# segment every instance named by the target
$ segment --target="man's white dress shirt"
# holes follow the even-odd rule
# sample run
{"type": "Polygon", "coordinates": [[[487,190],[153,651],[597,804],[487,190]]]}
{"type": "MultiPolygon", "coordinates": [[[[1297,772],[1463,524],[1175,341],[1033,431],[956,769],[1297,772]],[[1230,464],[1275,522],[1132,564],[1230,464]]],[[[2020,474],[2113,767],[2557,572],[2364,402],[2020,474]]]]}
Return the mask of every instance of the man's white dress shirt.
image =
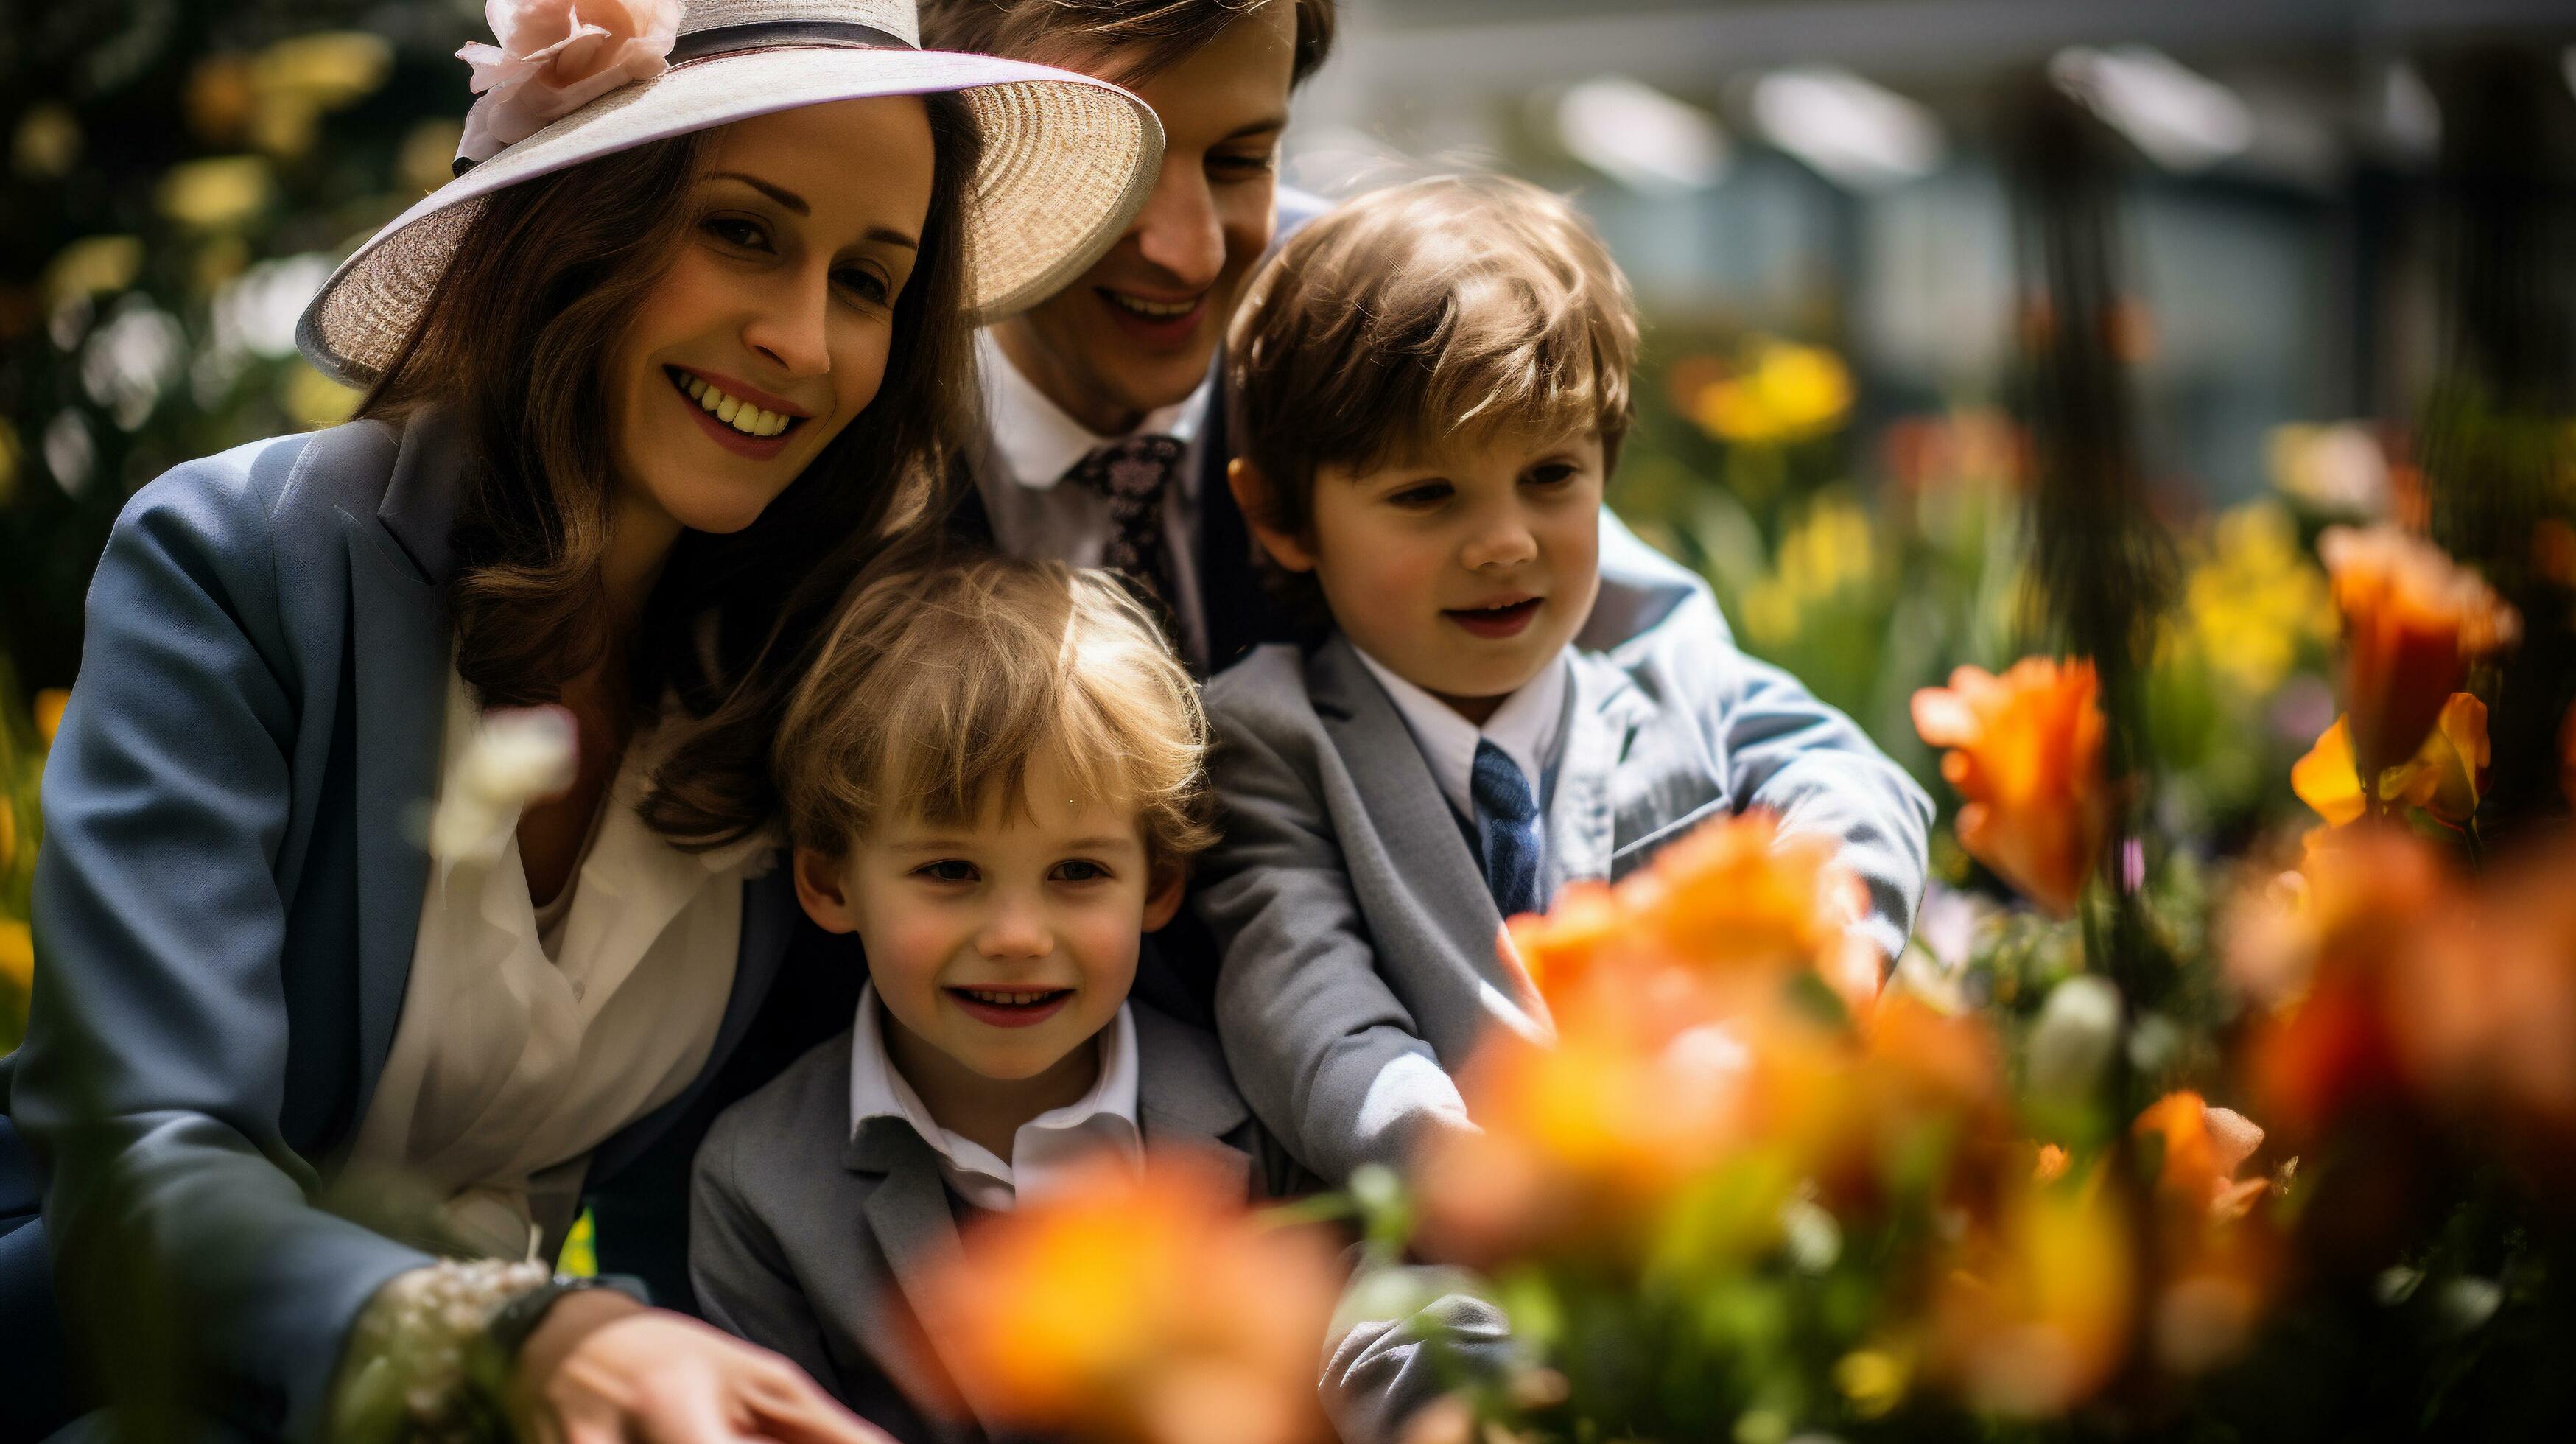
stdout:
{"type": "MultiPolygon", "coordinates": [[[[1077,567],[1098,567],[1113,532],[1108,498],[1080,484],[1060,484],[1068,471],[1093,450],[1126,438],[1094,434],[1021,375],[988,329],[977,334],[978,362],[992,444],[974,467],[974,478],[1001,550],[1018,558],[1058,560],[1077,567]]],[[[1200,519],[1201,441],[1215,390],[1213,375],[1186,399],[1148,414],[1128,435],[1168,435],[1182,442],[1185,449],[1163,503],[1163,524],[1179,645],[1195,667],[1206,664],[1207,634],[1197,552],[1200,519]]]]}

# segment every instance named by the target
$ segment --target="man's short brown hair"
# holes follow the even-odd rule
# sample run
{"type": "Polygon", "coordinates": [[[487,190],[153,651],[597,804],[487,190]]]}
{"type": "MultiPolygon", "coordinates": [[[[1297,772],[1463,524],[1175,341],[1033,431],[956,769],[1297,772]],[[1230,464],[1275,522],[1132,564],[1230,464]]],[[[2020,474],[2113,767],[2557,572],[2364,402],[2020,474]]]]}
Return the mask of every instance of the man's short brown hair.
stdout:
{"type": "Polygon", "coordinates": [[[1632,420],[1630,384],[1640,334],[1631,290],[1595,231],[1564,199],[1526,183],[1497,176],[1448,176],[1422,180],[1356,198],[1299,231],[1260,273],[1234,319],[1228,342],[1232,445],[1261,475],[1265,527],[1310,538],[1314,479],[1323,465],[1364,470],[1505,430],[1598,435],[1609,466],[1632,420]]]}
{"type": "MultiPolygon", "coordinates": [[[[1206,46],[1232,21],[1259,6],[1264,0],[919,0],[920,35],[925,48],[987,54],[1084,71],[1130,87],[1148,80],[1206,46]]],[[[1292,85],[1303,82],[1330,54],[1337,22],[1336,0],[1287,0],[1296,10],[1296,35],[1292,85]]]]}
{"type": "Polygon", "coordinates": [[[998,555],[925,548],[871,568],[847,592],[789,703],[772,749],[772,770],[793,844],[837,857],[883,819],[918,816],[939,824],[976,822],[995,808],[1026,808],[1028,769],[1041,755],[1063,765],[1081,797],[1111,799],[1134,809],[1149,858],[1157,868],[1178,868],[1214,840],[1204,766],[1206,728],[1195,684],[1144,607],[1109,573],[998,555]]]}

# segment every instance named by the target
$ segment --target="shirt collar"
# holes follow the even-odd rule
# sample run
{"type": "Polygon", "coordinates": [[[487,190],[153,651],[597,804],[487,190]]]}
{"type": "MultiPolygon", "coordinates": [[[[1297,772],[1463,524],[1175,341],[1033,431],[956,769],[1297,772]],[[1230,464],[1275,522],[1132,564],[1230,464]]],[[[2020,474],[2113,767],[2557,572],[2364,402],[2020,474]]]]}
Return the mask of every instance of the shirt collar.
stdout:
{"type": "Polygon", "coordinates": [[[1504,700],[1480,730],[1442,700],[1399,675],[1355,644],[1352,648],[1394,703],[1448,801],[1462,818],[1475,820],[1472,787],[1474,757],[1480,741],[1491,741],[1520,768],[1535,798],[1540,795],[1559,748],[1571,666],[1570,647],[1504,700]]]}
{"type": "MultiPolygon", "coordinates": [[[[1008,1186],[1014,1183],[1010,1160],[996,1158],[989,1150],[942,1127],[894,1064],[883,1043],[881,1006],[871,983],[863,986],[852,1042],[850,1131],[853,1138],[871,1117],[895,1117],[907,1123],[939,1155],[944,1173],[975,1173],[1008,1186]]],[[[1072,1131],[1102,1119],[1125,1127],[1107,1129],[1122,1141],[1141,1149],[1139,1050],[1131,1007],[1123,1003],[1112,1022],[1100,1032],[1100,1070],[1092,1088],[1077,1102],[1040,1114],[1021,1127],[1017,1136],[1022,1143],[1032,1131],[1072,1131]]]]}
{"type": "MultiPolygon", "coordinates": [[[[990,328],[977,332],[976,345],[986,411],[998,459],[1013,481],[1035,490],[1051,489],[1077,462],[1097,448],[1125,437],[1094,434],[1024,376],[1002,350],[990,328]]],[[[1149,413],[1128,435],[1170,435],[1187,445],[1194,441],[1212,401],[1214,372],[1182,401],[1149,413]]],[[[1186,485],[1194,478],[1196,468],[1184,468],[1180,478],[1186,485]]]]}

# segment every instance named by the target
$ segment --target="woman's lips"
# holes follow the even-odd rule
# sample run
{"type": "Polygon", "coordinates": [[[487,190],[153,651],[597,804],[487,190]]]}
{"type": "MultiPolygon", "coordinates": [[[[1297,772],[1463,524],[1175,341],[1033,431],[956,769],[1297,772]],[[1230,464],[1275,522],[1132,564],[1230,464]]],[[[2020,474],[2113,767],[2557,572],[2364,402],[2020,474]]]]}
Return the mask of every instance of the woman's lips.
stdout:
{"type": "Polygon", "coordinates": [[[738,430],[707,410],[675,383],[670,391],[679,404],[686,408],[703,431],[719,445],[736,454],[755,460],[766,460],[778,456],[803,423],[802,419],[793,420],[785,431],[768,438],[754,437],[738,430]]]}
{"type": "Polygon", "coordinates": [[[1044,1022],[1068,1005],[1075,993],[1070,989],[1042,990],[967,989],[949,986],[942,991],[963,1012],[977,1021],[1001,1028],[1025,1028],[1044,1022]],[[1039,1000],[1028,1003],[999,1003],[975,995],[995,992],[1041,993],[1039,1000]]]}
{"type": "Polygon", "coordinates": [[[1533,597],[1496,607],[1447,610],[1442,614],[1473,635],[1484,638],[1499,639],[1515,636],[1528,626],[1545,599],[1533,597]]]}

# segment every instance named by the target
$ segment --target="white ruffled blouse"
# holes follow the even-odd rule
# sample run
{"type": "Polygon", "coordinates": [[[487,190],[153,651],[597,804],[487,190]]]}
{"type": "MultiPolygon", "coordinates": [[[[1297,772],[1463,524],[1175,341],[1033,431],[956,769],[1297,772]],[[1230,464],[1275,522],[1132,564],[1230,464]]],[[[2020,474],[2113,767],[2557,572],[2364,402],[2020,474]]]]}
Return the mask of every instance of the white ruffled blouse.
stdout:
{"type": "MultiPolygon", "coordinates": [[[[575,1219],[590,1154],[620,1128],[675,1097],[706,1064],[730,992],[738,953],[744,883],[773,865],[775,838],[760,835],[703,855],[679,851],[651,831],[635,813],[653,752],[649,733],[631,741],[566,890],[542,911],[533,905],[516,837],[518,810],[494,816],[490,845],[432,859],[405,1001],[389,1056],[347,1164],[353,1176],[397,1184],[436,1216],[434,1227],[451,1247],[491,1256],[551,1258],[575,1219]]],[[[469,687],[452,673],[440,783],[447,788],[483,723],[469,687]]]]}

